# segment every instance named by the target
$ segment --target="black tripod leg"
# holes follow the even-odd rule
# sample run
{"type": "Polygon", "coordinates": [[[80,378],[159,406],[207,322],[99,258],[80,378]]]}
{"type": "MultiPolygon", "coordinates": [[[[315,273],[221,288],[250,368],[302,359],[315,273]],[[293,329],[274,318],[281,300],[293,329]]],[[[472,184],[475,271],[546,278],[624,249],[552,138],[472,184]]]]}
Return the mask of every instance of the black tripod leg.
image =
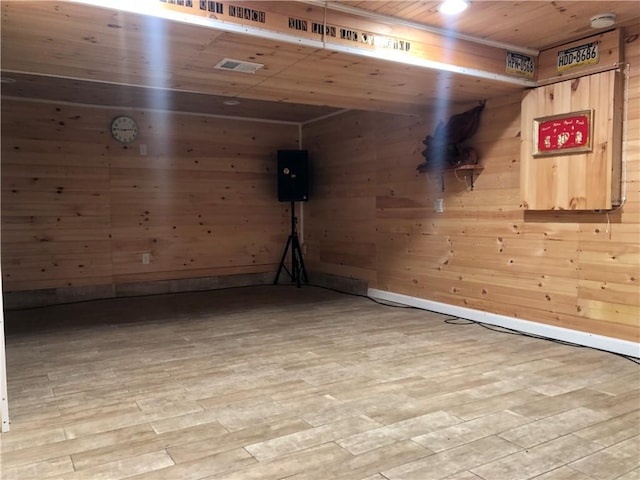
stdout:
{"type": "Polygon", "coordinates": [[[295,216],[295,206],[293,201],[291,201],[291,233],[288,238],[280,263],[274,282],[277,285],[280,274],[283,268],[288,272],[292,282],[296,282],[298,287],[301,287],[301,282],[308,283],[308,279],[304,263],[301,249],[297,233],[296,224],[297,220],[295,216]],[[288,270],[285,263],[288,250],[290,246],[292,247],[291,254],[291,271],[288,270]]]}
{"type": "Polygon", "coordinates": [[[292,259],[293,279],[296,283],[297,287],[301,287],[301,280],[300,271],[301,265],[299,251],[299,245],[297,236],[294,236],[293,241],[292,255],[292,259]]]}
{"type": "Polygon", "coordinates": [[[302,277],[305,284],[308,284],[309,282],[302,255],[302,252],[300,255],[300,268],[302,273],[302,277]]]}
{"type": "Polygon", "coordinates": [[[301,286],[301,282],[308,283],[308,280],[304,263],[302,252],[298,238],[296,234],[293,240],[293,249],[294,255],[296,259],[296,274],[295,274],[298,288],[301,286]]]}
{"type": "Polygon", "coordinates": [[[297,248],[298,241],[297,240],[297,233],[292,236],[292,244],[291,267],[291,278],[292,282],[296,282],[298,286],[300,286],[299,269],[299,260],[297,248]]]}
{"type": "Polygon", "coordinates": [[[285,263],[286,257],[289,247],[292,242],[292,237],[291,234],[288,238],[283,254],[281,260],[275,279],[273,285],[277,284],[281,272],[284,267],[286,271],[285,263]]]}

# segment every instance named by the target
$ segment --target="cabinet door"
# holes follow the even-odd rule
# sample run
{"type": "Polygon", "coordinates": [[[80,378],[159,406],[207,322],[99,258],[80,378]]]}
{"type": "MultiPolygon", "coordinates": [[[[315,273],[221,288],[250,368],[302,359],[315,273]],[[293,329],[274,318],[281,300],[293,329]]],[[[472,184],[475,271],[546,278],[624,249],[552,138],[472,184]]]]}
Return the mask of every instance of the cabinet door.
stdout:
{"type": "Polygon", "coordinates": [[[613,70],[540,87],[527,91],[522,99],[521,130],[521,169],[520,182],[522,208],[532,210],[608,210],[620,204],[620,196],[622,136],[623,75],[613,70]],[[571,122],[579,122],[585,115],[589,117],[587,129],[583,125],[577,142],[572,136],[571,122]],[[559,130],[549,133],[547,127],[554,122],[559,130]],[[542,135],[557,135],[547,142],[545,147],[542,135]],[[587,143],[581,140],[585,133],[590,136],[587,143]],[[541,131],[547,128],[547,134],[541,131]]]}

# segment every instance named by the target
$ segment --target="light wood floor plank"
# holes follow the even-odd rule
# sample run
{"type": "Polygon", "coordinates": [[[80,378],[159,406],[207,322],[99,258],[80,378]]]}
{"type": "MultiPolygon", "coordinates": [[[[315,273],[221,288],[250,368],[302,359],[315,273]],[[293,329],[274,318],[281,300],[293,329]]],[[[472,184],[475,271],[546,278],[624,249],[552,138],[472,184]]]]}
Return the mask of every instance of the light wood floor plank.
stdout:
{"type": "Polygon", "coordinates": [[[575,469],[591,476],[599,480],[613,480],[624,474],[629,473],[637,467],[638,456],[640,456],[640,436],[635,436],[628,439],[573,462],[569,466],[575,469]]]}
{"type": "Polygon", "coordinates": [[[530,448],[534,446],[571,433],[578,429],[584,428],[601,422],[608,418],[607,413],[594,411],[583,407],[579,408],[548,417],[504,431],[498,435],[515,444],[526,448],[530,448]]]}
{"type": "Polygon", "coordinates": [[[546,397],[538,402],[534,402],[512,408],[514,412],[537,420],[545,417],[551,415],[559,414],[569,410],[587,405],[600,400],[604,400],[611,397],[608,394],[586,388],[582,388],[551,397],[546,397]]]}
{"type": "Polygon", "coordinates": [[[365,416],[363,416],[349,418],[321,426],[312,428],[280,437],[275,438],[262,442],[246,446],[246,450],[255,458],[259,461],[275,457],[284,456],[290,453],[308,449],[314,446],[333,441],[337,439],[347,437],[360,432],[371,430],[381,425],[365,416]]]}
{"type": "Polygon", "coordinates": [[[411,439],[415,442],[437,452],[460,446],[473,441],[502,432],[509,431],[515,427],[532,421],[531,419],[514,413],[507,410],[493,414],[484,416],[467,422],[460,422],[446,428],[441,428],[429,433],[416,436],[411,439]]]}
{"type": "MultiPolygon", "coordinates": [[[[432,452],[408,440],[401,440],[375,449],[362,454],[349,457],[344,461],[336,464],[329,464],[314,472],[305,471],[287,478],[287,480],[325,480],[329,478],[333,480],[351,480],[379,471],[380,459],[384,458],[385,463],[390,466],[408,463],[432,454],[432,452]]],[[[373,476],[376,480],[385,478],[373,476]]]]}
{"type": "Polygon", "coordinates": [[[484,478],[506,479],[517,478],[532,478],[565,465],[573,461],[600,450],[599,446],[593,442],[587,441],[571,435],[567,435],[528,449],[522,449],[503,458],[475,468],[470,468],[472,472],[484,478]]]}
{"type": "Polygon", "coordinates": [[[318,473],[324,471],[327,465],[343,464],[350,459],[350,454],[332,442],[320,445],[288,455],[269,459],[235,471],[206,477],[209,480],[280,480],[304,472],[318,473]]]}
{"type": "MultiPolygon", "coordinates": [[[[154,432],[148,424],[130,426],[80,438],[71,439],[45,444],[26,447],[22,449],[6,452],[2,450],[2,469],[15,466],[44,461],[64,455],[71,455],[109,445],[118,445],[125,446],[134,438],[138,440],[152,440],[154,432]]],[[[10,436],[14,430],[1,436],[10,436]]]]}
{"type": "Polygon", "coordinates": [[[135,456],[85,469],[80,469],[62,477],[66,480],[110,480],[114,478],[129,478],[141,473],[159,470],[174,464],[171,458],[165,450],[160,450],[135,456]]]}
{"type": "Polygon", "coordinates": [[[214,438],[208,437],[201,440],[185,441],[167,449],[177,464],[187,462],[232,449],[239,448],[269,439],[278,438],[310,428],[309,424],[298,418],[285,417],[287,418],[273,418],[260,424],[252,426],[225,434],[219,434],[214,438]]]}
{"type": "Polygon", "coordinates": [[[237,448],[187,462],[149,471],[145,473],[131,477],[132,480],[168,480],[198,478],[203,478],[227,472],[231,472],[239,470],[251,465],[255,465],[257,462],[245,449],[237,448]]]}
{"type": "Polygon", "coordinates": [[[632,437],[640,435],[640,410],[635,410],[626,414],[616,417],[611,418],[605,421],[585,428],[574,433],[576,435],[585,439],[594,441],[603,446],[610,446],[632,437]]]}
{"type": "MultiPolygon", "coordinates": [[[[441,452],[432,455],[407,464],[380,472],[390,480],[423,480],[427,478],[436,479],[443,479],[447,477],[486,463],[492,462],[522,450],[518,447],[496,436],[490,436],[441,452]]],[[[482,478],[514,478],[505,476],[486,476],[482,478]]]]}
{"type": "Polygon", "coordinates": [[[535,476],[536,480],[590,480],[594,477],[589,476],[570,467],[563,466],[536,477],[535,476]]]}
{"type": "Polygon", "coordinates": [[[464,471],[453,475],[446,478],[446,480],[484,480],[478,476],[468,471],[464,471]]]}
{"type": "Polygon", "coordinates": [[[607,353],[487,330],[473,325],[450,325],[437,313],[381,306],[368,300],[311,287],[267,286],[203,292],[105,300],[6,313],[9,404],[12,414],[11,431],[0,436],[0,474],[1,478],[138,479],[284,480],[422,480],[551,479],[639,479],[640,397],[640,368],[627,360],[607,353]]]}
{"type": "Polygon", "coordinates": [[[616,480],[637,480],[640,476],[640,467],[632,470],[627,473],[621,476],[616,480]]]}
{"type": "Polygon", "coordinates": [[[32,463],[11,467],[1,469],[2,478],[9,479],[41,479],[54,477],[58,478],[65,474],[74,473],[74,466],[71,457],[67,456],[62,456],[32,463]]]}

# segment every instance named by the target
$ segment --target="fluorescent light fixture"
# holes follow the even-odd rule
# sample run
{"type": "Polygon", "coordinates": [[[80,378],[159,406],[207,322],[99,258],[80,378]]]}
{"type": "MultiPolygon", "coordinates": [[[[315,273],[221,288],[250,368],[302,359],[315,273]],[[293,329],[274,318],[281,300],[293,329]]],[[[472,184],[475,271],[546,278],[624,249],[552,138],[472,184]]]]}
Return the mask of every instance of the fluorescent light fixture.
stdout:
{"type": "Polygon", "coordinates": [[[223,100],[223,104],[227,106],[236,106],[240,104],[240,101],[238,100],[233,99],[223,100]]]}
{"type": "Polygon", "coordinates": [[[443,15],[456,15],[462,12],[468,8],[470,4],[469,0],[446,0],[440,5],[439,10],[443,15]]]}
{"type": "Polygon", "coordinates": [[[74,2],[101,7],[126,11],[134,13],[158,16],[158,14],[162,12],[162,7],[157,0],[138,0],[134,1],[126,0],[71,0],[74,2]]]}

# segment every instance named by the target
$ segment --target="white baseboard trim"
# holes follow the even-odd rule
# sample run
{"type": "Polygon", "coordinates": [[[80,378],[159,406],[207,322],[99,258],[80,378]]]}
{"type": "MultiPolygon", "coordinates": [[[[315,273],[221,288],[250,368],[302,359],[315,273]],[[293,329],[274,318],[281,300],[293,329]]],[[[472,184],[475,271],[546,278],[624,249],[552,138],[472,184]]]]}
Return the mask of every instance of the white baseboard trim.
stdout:
{"type": "Polygon", "coordinates": [[[535,322],[453,305],[443,303],[406,295],[369,288],[368,296],[377,299],[389,301],[439,313],[515,330],[552,339],[564,341],[628,356],[640,358],[640,344],[633,342],[613,338],[535,322]]]}

